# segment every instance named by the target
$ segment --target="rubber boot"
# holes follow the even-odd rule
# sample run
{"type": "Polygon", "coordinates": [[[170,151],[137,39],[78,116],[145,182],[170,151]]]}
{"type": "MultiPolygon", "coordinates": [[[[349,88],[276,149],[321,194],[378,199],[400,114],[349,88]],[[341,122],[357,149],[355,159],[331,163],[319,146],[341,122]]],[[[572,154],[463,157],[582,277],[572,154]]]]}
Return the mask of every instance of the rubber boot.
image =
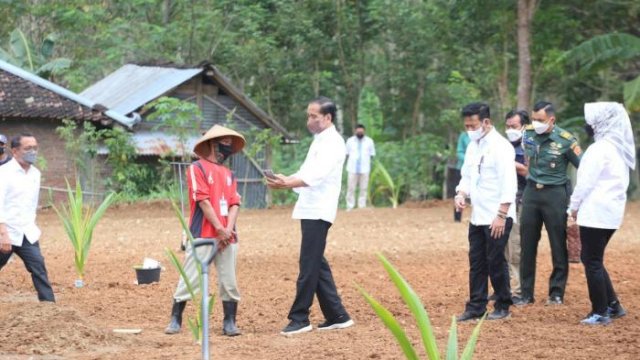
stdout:
{"type": "Polygon", "coordinates": [[[165,334],[176,334],[180,332],[182,323],[182,315],[186,306],[186,301],[179,302],[174,300],[171,313],[171,319],[169,324],[165,330],[165,334]]]}
{"type": "Polygon", "coordinates": [[[238,303],[234,301],[222,301],[223,307],[224,316],[223,323],[223,335],[230,336],[236,336],[241,334],[240,330],[236,326],[236,321],[237,307],[238,303]]]}

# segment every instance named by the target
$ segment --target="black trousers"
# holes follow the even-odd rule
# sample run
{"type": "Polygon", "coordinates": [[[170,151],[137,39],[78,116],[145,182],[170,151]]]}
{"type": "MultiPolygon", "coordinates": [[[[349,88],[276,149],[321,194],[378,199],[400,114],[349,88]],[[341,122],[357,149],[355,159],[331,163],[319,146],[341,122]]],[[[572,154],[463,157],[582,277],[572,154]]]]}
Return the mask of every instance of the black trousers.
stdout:
{"type": "Polygon", "coordinates": [[[490,280],[497,298],[494,305],[495,309],[508,309],[512,303],[508,270],[505,254],[505,249],[513,223],[513,219],[508,218],[505,225],[504,234],[498,239],[492,238],[489,226],[477,226],[470,224],[468,236],[469,240],[469,280],[470,298],[466,305],[466,311],[479,315],[485,313],[488,301],[488,281],[490,280]]]}
{"type": "Polygon", "coordinates": [[[31,273],[33,283],[38,295],[38,299],[41,301],[46,301],[55,302],[55,299],[52,288],[48,279],[47,271],[45,265],[44,259],[40,251],[39,242],[32,244],[24,237],[21,247],[13,246],[11,252],[7,253],[0,253],[0,270],[4,267],[8,261],[13,252],[21,258],[28,272],[31,273]]]}
{"type": "Polygon", "coordinates": [[[524,190],[521,217],[520,215],[521,227],[521,265],[520,269],[521,277],[521,292],[523,298],[534,299],[537,252],[538,246],[541,236],[541,231],[543,223],[549,237],[553,269],[549,281],[549,296],[559,296],[563,299],[569,271],[568,255],[566,239],[567,216],[566,211],[569,198],[569,190],[565,185],[557,186],[547,186],[539,190],[529,183],[524,190]]]}
{"type": "Polygon", "coordinates": [[[342,316],[347,315],[337,291],[329,264],[323,255],[326,244],[326,239],[331,223],[321,220],[301,220],[302,237],[299,264],[299,274],[296,286],[296,296],[288,316],[290,320],[306,323],[309,319],[310,308],[313,302],[314,293],[317,296],[321,310],[326,320],[332,321],[342,316]]]}
{"type": "Polygon", "coordinates": [[[586,227],[580,226],[580,237],[582,246],[581,253],[581,260],[584,265],[588,288],[589,295],[592,305],[592,312],[601,315],[606,315],[607,308],[610,303],[618,300],[608,273],[603,263],[604,253],[605,249],[615,230],[611,229],[603,229],[586,227]]]}

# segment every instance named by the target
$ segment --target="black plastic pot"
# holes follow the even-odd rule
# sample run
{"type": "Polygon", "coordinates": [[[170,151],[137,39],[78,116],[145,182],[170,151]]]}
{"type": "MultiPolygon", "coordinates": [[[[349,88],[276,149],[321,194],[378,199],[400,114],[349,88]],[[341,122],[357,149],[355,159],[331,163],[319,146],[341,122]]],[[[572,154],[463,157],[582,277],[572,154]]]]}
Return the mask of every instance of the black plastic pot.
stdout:
{"type": "Polygon", "coordinates": [[[159,282],[161,269],[159,266],[158,268],[148,269],[139,268],[135,268],[137,280],[139,285],[142,284],[149,284],[155,282],[159,282]]]}

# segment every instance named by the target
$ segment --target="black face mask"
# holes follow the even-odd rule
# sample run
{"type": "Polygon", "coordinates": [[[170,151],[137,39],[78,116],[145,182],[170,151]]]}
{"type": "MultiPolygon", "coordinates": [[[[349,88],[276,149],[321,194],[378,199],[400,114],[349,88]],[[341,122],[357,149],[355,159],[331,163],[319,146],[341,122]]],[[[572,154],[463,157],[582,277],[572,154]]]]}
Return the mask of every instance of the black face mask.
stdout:
{"type": "Polygon", "coordinates": [[[586,124],[584,127],[584,129],[590,139],[591,138],[594,136],[594,131],[591,125],[586,124]]]}
{"type": "Polygon", "coordinates": [[[222,154],[222,162],[224,162],[233,152],[233,148],[231,145],[227,145],[220,143],[218,145],[218,152],[221,156],[222,154]]]}
{"type": "Polygon", "coordinates": [[[364,134],[357,133],[356,136],[358,139],[362,139],[364,136],[364,134]]]}
{"type": "Polygon", "coordinates": [[[3,155],[5,152],[5,147],[0,147],[0,155],[3,155]]]}

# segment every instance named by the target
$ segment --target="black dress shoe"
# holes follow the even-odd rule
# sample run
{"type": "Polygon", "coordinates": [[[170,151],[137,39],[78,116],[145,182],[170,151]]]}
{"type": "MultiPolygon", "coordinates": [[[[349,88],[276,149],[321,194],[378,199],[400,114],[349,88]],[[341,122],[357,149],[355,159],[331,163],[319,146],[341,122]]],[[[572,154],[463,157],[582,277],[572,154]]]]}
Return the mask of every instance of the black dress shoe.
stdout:
{"type": "Polygon", "coordinates": [[[467,311],[464,312],[456,318],[456,321],[459,322],[464,322],[469,321],[476,320],[480,319],[483,315],[484,314],[478,314],[467,311]]]}
{"type": "Polygon", "coordinates": [[[535,303],[535,301],[533,298],[523,297],[518,297],[517,299],[513,299],[513,304],[516,306],[520,307],[528,305],[531,305],[535,303]]]}
{"type": "Polygon", "coordinates": [[[487,320],[498,320],[507,318],[511,315],[508,309],[495,309],[494,311],[487,316],[487,320]]]}

